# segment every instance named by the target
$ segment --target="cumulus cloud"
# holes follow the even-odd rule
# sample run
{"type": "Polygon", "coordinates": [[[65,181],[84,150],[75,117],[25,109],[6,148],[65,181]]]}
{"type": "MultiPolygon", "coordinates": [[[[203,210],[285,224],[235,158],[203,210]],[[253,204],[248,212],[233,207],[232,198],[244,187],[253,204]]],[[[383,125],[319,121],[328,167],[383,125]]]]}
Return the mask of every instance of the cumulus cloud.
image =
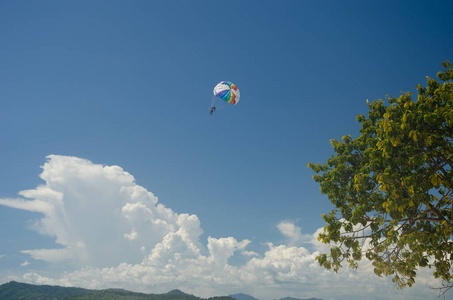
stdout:
{"type": "Polygon", "coordinates": [[[293,246],[297,246],[303,243],[308,243],[312,240],[312,235],[310,234],[302,234],[301,227],[297,226],[292,222],[288,221],[281,221],[277,226],[277,227],[282,234],[288,239],[289,245],[293,246]]]}
{"type": "Polygon", "coordinates": [[[247,250],[250,240],[238,240],[233,237],[208,237],[206,241],[199,240],[203,232],[198,216],[191,214],[179,214],[166,207],[150,192],[135,183],[134,177],[118,166],[105,166],[75,157],[51,155],[42,167],[43,171],[40,176],[45,183],[37,188],[20,192],[21,199],[0,199],[0,204],[19,209],[41,213],[42,217],[31,227],[41,234],[53,237],[58,247],[51,249],[32,249],[22,250],[23,254],[29,255],[32,259],[61,264],[68,261],[76,268],[54,276],[44,275],[36,271],[24,273],[20,280],[38,284],[53,284],[91,288],[120,287],[137,291],[159,293],[176,288],[204,297],[244,292],[262,299],[280,298],[286,296],[301,298],[317,297],[327,299],[341,298],[360,299],[376,293],[382,298],[402,299],[406,298],[421,299],[433,298],[433,292],[426,287],[436,285],[432,280],[432,275],[423,271],[417,287],[396,293],[395,285],[387,278],[377,278],[373,272],[373,266],[366,260],[361,263],[359,270],[344,269],[337,274],[321,268],[315,260],[316,256],[328,249],[326,245],[319,244],[316,238],[321,229],[310,235],[302,234],[302,229],[293,222],[283,221],[276,226],[288,242],[282,245],[267,243],[267,250],[262,254],[247,250]],[[242,255],[245,262],[241,265],[232,265],[229,260],[235,255],[242,255]],[[310,250],[301,246],[302,243],[311,243],[310,250]]]}
{"type": "Polygon", "coordinates": [[[202,233],[197,216],[178,215],[158,202],[158,198],[144,188],[136,184],[133,176],[117,166],[105,166],[91,163],[90,161],[75,157],[51,155],[42,168],[41,177],[46,184],[18,193],[25,198],[13,199],[0,199],[0,204],[15,208],[42,213],[43,217],[33,225],[33,229],[44,235],[52,236],[61,247],[53,249],[35,249],[21,251],[37,259],[52,262],[67,260],[77,261],[80,266],[86,265],[103,267],[124,262],[140,262],[143,258],[140,248],[152,249],[168,234],[180,234],[184,241],[190,240],[196,245],[198,236],[202,233]]]}

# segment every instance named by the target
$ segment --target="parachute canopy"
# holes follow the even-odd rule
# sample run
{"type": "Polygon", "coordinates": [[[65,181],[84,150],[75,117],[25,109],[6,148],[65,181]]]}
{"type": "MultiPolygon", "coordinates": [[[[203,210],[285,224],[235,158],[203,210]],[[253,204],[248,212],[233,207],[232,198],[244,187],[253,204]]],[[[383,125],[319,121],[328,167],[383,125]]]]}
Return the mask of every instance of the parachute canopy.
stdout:
{"type": "Polygon", "coordinates": [[[214,97],[217,97],[228,103],[230,103],[234,105],[238,103],[240,98],[240,92],[236,85],[233,83],[229,81],[221,81],[220,83],[216,85],[213,91],[214,97]]]}

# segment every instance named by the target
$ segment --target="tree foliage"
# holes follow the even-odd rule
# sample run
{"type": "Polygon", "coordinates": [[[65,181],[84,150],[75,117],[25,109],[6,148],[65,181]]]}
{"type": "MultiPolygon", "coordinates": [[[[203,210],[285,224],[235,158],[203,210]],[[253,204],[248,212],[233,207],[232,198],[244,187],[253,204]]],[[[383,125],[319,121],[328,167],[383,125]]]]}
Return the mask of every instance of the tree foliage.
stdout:
{"type": "Polygon", "coordinates": [[[330,245],[330,252],[317,257],[318,263],[337,272],[344,262],[356,269],[363,255],[373,263],[375,273],[380,276],[393,276],[393,280],[400,288],[414,284],[418,268],[427,267],[432,268],[434,277],[442,279],[444,288],[452,287],[453,277],[453,130],[453,66],[447,61],[442,64],[443,70],[437,74],[439,81],[427,77],[427,87],[417,86],[417,97],[405,92],[397,98],[387,97],[388,104],[381,100],[367,103],[369,108],[368,116],[358,115],[357,120],[361,125],[359,137],[343,136],[342,141],[330,140],[335,152],[326,163],[308,165],[317,174],[312,177],[320,184],[320,189],[337,208],[323,216],[326,225],[318,240],[330,245]]]}

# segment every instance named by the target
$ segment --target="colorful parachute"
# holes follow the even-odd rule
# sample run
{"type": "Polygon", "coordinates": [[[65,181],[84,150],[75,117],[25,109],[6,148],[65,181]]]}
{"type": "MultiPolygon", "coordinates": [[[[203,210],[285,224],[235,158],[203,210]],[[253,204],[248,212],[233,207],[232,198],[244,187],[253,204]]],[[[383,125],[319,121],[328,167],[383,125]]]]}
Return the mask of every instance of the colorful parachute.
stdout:
{"type": "Polygon", "coordinates": [[[240,98],[240,92],[236,85],[233,83],[229,81],[221,81],[220,83],[216,85],[213,91],[214,97],[219,98],[228,103],[235,105],[239,102],[240,98]]]}

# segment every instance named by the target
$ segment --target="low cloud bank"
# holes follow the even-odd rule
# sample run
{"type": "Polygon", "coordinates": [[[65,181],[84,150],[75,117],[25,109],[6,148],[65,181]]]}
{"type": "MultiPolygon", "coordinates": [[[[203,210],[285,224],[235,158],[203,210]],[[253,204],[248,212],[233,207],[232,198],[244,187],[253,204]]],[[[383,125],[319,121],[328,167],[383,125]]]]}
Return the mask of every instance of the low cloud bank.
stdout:
{"type": "MultiPolygon", "coordinates": [[[[44,275],[38,271],[24,273],[21,278],[14,279],[39,284],[52,284],[93,288],[121,287],[131,290],[158,293],[177,288],[202,297],[243,292],[262,299],[270,299],[284,297],[337,299],[338,298],[361,299],[371,297],[378,299],[434,299],[437,295],[428,287],[437,285],[429,271],[423,270],[418,277],[417,286],[399,292],[389,279],[376,277],[369,262],[364,260],[358,270],[343,269],[338,275],[319,267],[314,258],[329,248],[319,244],[316,239],[319,230],[312,234],[302,234],[301,228],[289,221],[283,221],[276,226],[287,239],[287,245],[268,244],[268,250],[261,254],[246,250],[251,240],[237,240],[233,237],[216,238],[208,237],[206,241],[199,241],[203,231],[197,215],[176,213],[159,202],[157,197],[143,187],[136,184],[133,176],[118,166],[104,166],[76,157],[49,155],[40,177],[45,183],[33,189],[19,192],[20,198],[0,199],[0,205],[41,213],[42,217],[33,224],[32,228],[40,234],[53,237],[59,248],[49,249],[30,249],[21,251],[35,260],[63,264],[67,262],[76,267],[62,274],[44,275]],[[229,259],[235,255],[243,255],[245,262],[239,266],[229,265],[229,259]],[[310,243],[312,251],[302,247],[303,243],[310,243]]],[[[33,263],[27,260],[23,266],[33,263]]]]}

